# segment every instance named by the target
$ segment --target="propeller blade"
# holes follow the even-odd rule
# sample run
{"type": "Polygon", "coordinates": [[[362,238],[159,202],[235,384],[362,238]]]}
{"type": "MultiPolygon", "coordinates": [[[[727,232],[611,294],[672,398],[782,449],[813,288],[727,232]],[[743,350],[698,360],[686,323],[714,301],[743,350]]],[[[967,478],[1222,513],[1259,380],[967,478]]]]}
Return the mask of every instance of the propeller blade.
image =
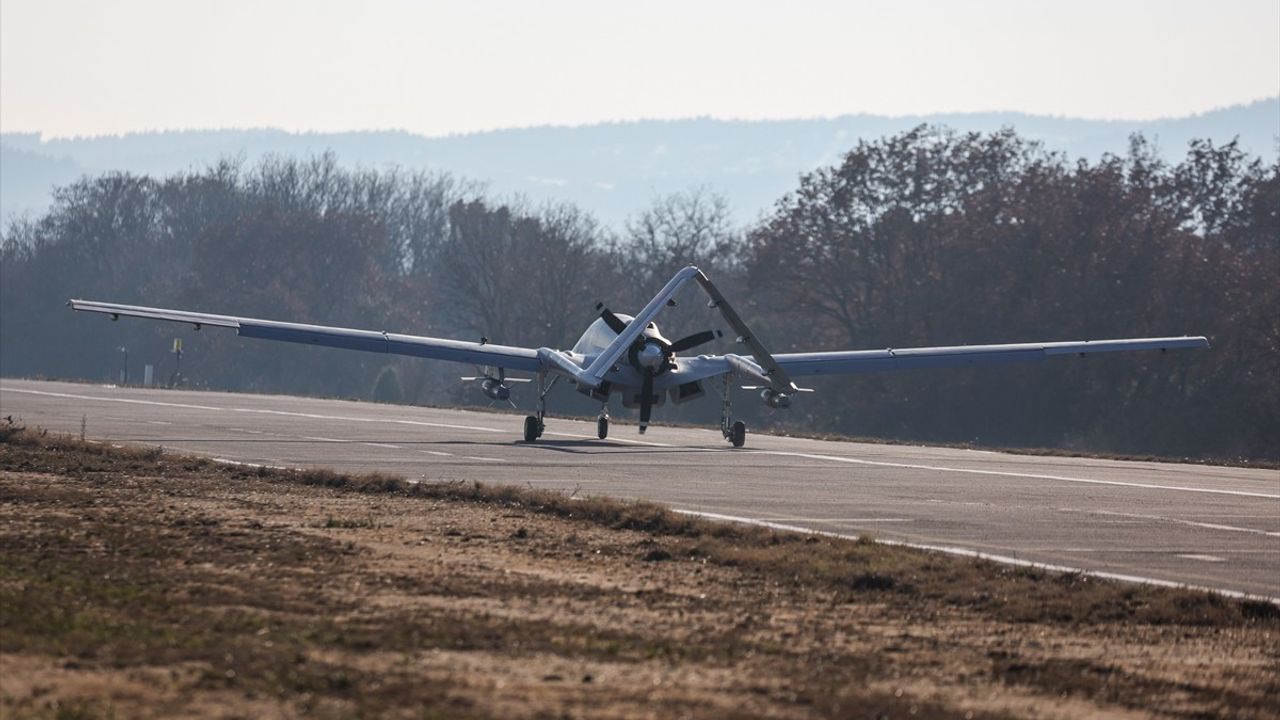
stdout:
{"type": "Polygon", "coordinates": [[[673,352],[681,352],[713,340],[722,337],[723,333],[719,330],[707,330],[687,336],[672,343],[670,350],[673,352]]]}
{"type": "Polygon", "coordinates": [[[646,368],[642,385],[640,409],[639,431],[642,435],[647,428],[651,415],[653,400],[653,385],[654,373],[652,369],[646,368]]]}
{"type": "Polygon", "coordinates": [[[606,307],[602,301],[598,301],[594,308],[599,312],[600,316],[615,333],[621,334],[628,324],[615,315],[611,310],[606,307]]]}

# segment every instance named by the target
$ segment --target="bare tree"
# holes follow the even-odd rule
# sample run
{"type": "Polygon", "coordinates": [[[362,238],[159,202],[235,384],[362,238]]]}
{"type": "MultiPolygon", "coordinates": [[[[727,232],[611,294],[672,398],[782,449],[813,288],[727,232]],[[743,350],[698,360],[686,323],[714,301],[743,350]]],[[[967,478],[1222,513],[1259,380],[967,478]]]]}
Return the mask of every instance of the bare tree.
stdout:
{"type": "Polygon", "coordinates": [[[732,223],[730,209],[724,197],[700,187],[686,191],[655,198],[648,207],[629,219],[625,225],[623,255],[630,266],[630,275],[641,288],[660,286],[680,268],[689,264],[720,268],[733,260],[732,250],[738,235],[732,223]]]}

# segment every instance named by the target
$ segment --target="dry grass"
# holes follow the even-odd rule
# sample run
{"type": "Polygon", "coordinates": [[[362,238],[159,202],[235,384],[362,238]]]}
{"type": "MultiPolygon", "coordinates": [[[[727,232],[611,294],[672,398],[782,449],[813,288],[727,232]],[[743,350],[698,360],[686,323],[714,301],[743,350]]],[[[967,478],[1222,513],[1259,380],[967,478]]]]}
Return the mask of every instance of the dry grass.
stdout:
{"type": "Polygon", "coordinates": [[[857,541],[707,520],[671,511],[655,503],[597,496],[577,497],[560,491],[474,482],[415,483],[381,473],[350,475],[322,469],[261,471],[258,476],[276,482],[294,482],[364,493],[383,493],[524,510],[570,520],[588,522],[613,529],[641,531],[665,539],[662,551],[668,557],[704,558],[719,565],[744,568],[775,582],[801,586],[819,586],[847,597],[873,592],[887,593],[897,602],[941,603],[1026,622],[1084,623],[1126,622],[1233,627],[1262,623],[1280,628],[1280,607],[1265,601],[1231,599],[1211,592],[1162,588],[1102,580],[1084,575],[1010,566],[873,542],[869,537],[857,541]]]}
{"type": "MultiPolygon", "coordinates": [[[[776,582],[800,586],[816,586],[848,596],[877,591],[891,595],[895,602],[941,603],[1026,622],[1084,623],[1125,622],[1232,627],[1262,623],[1280,630],[1280,607],[1270,602],[1233,599],[1207,591],[1170,589],[1097,579],[1085,575],[1011,566],[874,542],[869,538],[857,541],[707,520],[674,512],[656,503],[595,496],[581,497],[561,491],[476,482],[415,483],[386,473],[347,474],[325,469],[281,469],[218,464],[200,457],[166,454],[161,448],[112,446],[82,442],[70,437],[0,423],[0,443],[47,450],[45,464],[21,463],[15,469],[62,473],[133,472],[154,467],[162,472],[198,472],[279,483],[309,485],[345,491],[471,503],[529,512],[616,529],[642,532],[664,539],[663,552],[673,557],[704,558],[719,565],[744,568],[776,582]]],[[[373,527],[372,518],[327,518],[327,527],[373,527]]]]}
{"type": "Polygon", "coordinates": [[[1274,605],[1008,567],[895,547],[706,521],[643,503],[477,483],[414,484],[392,476],[230,466],[150,448],[116,448],[0,424],[0,656],[5,716],[94,717],[149,715],[491,716],[892,717],[1145,715],[1274,718],[1280,614],[1274,605]]]}

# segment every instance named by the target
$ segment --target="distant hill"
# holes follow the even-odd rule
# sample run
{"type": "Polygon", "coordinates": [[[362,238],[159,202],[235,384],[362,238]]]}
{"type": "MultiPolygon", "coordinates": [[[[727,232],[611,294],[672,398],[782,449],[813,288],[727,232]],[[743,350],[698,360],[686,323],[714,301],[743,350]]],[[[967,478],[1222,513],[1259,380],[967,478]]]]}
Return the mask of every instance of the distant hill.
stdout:
{"type": "Polygon", "coordinates": [[[436,168],[485,183],[499,195],[520,194],[533,201],[572,201],[616,228],[656,195],[703,185],[728,197],[739,222],[750,222],[796,185],[797,175],[834,162],[859,139],[895,133],[922,123],[944,124],[959,130],[990,131],[1006,126],[1069,156],[1096,159],[1106,152],[1125,153],[1130,133],[1143,132],[1171,162],[1180,158],[1192,138],[1209,138],[1221,144],[1238,137],[1245,150],[1273,162],[1280,144],[1280,101],[1279,97],[1186,117],[1148,121],[1103,121],[1004,113],[948,114],[898,117],[851,115],[831,119],[748,121],[701,119],[664,121],[652,120],[573,127],[540,127],[431,138],[394,130],[324,134],[287,132],[275,129],[153,132],[104,137],[45,140],[32,133],[0,133],[0,218],[42,211],[49,203],[50,188],[86,175],[115,169],[162,175],[207,165],[227,155],[253,162],[265,154],[304,155],[332,150],[345,166],[436,168]]]}

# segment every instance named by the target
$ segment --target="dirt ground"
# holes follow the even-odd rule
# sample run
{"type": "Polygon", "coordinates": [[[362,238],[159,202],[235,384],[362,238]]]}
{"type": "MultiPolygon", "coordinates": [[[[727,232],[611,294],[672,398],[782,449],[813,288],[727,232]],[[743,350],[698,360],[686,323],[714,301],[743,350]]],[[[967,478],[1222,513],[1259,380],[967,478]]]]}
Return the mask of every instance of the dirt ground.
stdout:
{"type": "Polygon", "coordinates": [[[1021,571],[914,552],[906,560],[877,544],[714,528],[700,521],[676,521],[648,507],[603,511],[606,506],[531,493],[407,490],[395,481],[355,482],[336,476],[231,468],[160,453],[31,439],[30,433],[0,442],[0,714],[6,717],[730,717],[1280,717],[1280,617],[1273,606],[1021,571]]]}

